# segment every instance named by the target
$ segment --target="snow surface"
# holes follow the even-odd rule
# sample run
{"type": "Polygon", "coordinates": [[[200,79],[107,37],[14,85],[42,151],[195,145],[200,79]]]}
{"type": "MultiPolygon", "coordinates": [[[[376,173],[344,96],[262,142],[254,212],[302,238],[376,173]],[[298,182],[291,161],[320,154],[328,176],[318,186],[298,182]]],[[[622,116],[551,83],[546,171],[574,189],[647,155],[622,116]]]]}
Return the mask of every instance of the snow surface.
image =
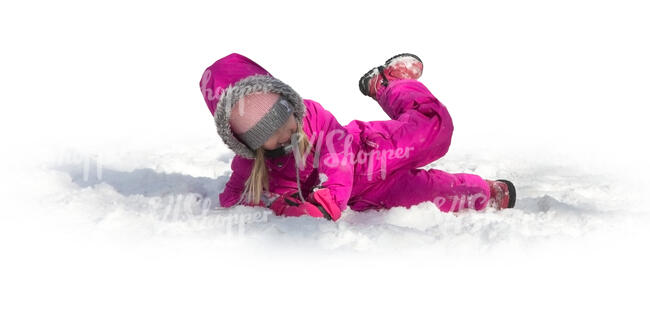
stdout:
{"type": "Polygon", "coordinates": [[[644,283],[648,278],[648,175],[645,107],[650,104],[648,50],[646,14],[632,2],[591,3],[563,2],[526,6],[517,2],[428,5],[410,25],[367,27],[368,17],[383,14],[390,3],[346,4],[350,9],[293,4],[288,12],[265,2],[243,22],[237,15],[247,4],[188,3],[182,7],[125,3],[102,7],[79,3],[39,3],[38,9],[14,4],[0,12],[2,28],[21,30],[2,35],[15,47],[3,53],[1,130],[3,134],[2,177],[3,206],[0,212],[0,287],[3,311],[34,310],[195,310],[273,308],[312,310],[352,309],[381,310],[497,308],[501,310],[597,309],[647,310],[644,283]],[[197,85],[204,67],[232,51],[247,55],[309,99],[317,100],[344,124],[354,119],[375,120],[387,119],[376,103],[358,93],[357,78],[395,53],[412,52],[424,59],[423,82],[449,109],[456,127],[449,154],[427,167],[513,180],[519,189],[517,208],[504,211],[442,213],[431,203],[367,212],[346,211],[336,224],[322,219],[277,217],[260,207],[218,208],[218,195],[228,179],[233,154],[221,143],[197,85]],[[256,19],[271,11],[279,16],[264,29],[286,33],[292,44],[259,34],[256,19]],[[335,26],[327,16],[341,16],[335,26]],[[377,44],[390,38],[390,45],[377,44]]]}

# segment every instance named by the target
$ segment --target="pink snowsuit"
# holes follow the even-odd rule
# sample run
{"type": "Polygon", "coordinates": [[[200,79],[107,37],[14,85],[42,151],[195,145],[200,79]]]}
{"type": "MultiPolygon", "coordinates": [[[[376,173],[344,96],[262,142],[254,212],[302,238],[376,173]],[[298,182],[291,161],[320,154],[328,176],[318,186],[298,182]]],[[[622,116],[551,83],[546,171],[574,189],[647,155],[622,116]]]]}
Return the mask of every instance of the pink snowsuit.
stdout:
{"type": "MultiPolygon", "coordinates": [[[[332,114],[315,101],[304,99],[305,111],[302,127],[314,146],[306,157],[306,166],[299,172],[302,194],[306,199],[314,186],[319,185],[329,189],[335,202],[343,212],[349,204],[351,209],[359,211],[374,208],[388,208],[396,206],[409,206],[430,200],[443,211],[456,211],[467,208],[479,210],[486,207],[490,193],[487,182],[477,175],[460,173],[454,174],[434,169],[418,169],[444,156],[450,145],[453,128],[452,120],[447,110],[420,81],[412,80],[394,80],[385,88],[378,90],[377,98],[380,106],[392,120],[366,122],[355,120],[344,126],[340,125],[332,114]]],[[[285,194],[297,191],[296,168],[292,153],[283,157],[265,159],[269,174],[269,192],[285,194]]],[[[235,205],[240,199],[254,161],[237,155],[231,162],[232,173],[224,191],[219,195],[220,205],[224,207],[235,205]]],[[[220,77],[211,77],[226,82],[234,82],[254,74],[270,74],[254,62],[237,54],[233,54],[223,59],[229,70],[220,77]]],[[[214,115],[214,108],[209,105],[210,110],[214,115]]]]}

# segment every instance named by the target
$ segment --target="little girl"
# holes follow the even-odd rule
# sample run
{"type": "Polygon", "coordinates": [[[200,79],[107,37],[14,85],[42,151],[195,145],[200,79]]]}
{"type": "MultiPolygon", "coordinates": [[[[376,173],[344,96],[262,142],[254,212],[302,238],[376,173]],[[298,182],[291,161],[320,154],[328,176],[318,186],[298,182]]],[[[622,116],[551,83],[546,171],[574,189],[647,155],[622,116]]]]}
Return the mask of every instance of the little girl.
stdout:
{"type": "Polygon", "coordinates": [[[360,78],[359,87],[363,94],[376,100],[392,120],[370,122],[355,120],[344,126],[340,125],[332,114],[315,101],[301,98],[299,94],[247,57],[234,53],[216,61],[206,69],[199,84],[208,107],[214,118],[219,136],[236,154],[231,164],[232,174],[219,198],[221,206],[227,207],[239,204],[262,205],[273,210],[276,215],[293,216],[309,215],[336,221],[348,206],[357,211],[398,206],[409,206],[430,200],[445,212],[466,209],[480,210],[488,206],[500,209],[513,207],[516,195],[514,185],[508,180],[485,180],[476,175],[460,173],[454,174],[434,169],[417,169],[442,157],[448,151],[453,130],[452,120],[447,110],[418,79],[422,75],[423,62],[414,54],[399,54],[387,60],[385,64],[374,68],[360,78]]]}

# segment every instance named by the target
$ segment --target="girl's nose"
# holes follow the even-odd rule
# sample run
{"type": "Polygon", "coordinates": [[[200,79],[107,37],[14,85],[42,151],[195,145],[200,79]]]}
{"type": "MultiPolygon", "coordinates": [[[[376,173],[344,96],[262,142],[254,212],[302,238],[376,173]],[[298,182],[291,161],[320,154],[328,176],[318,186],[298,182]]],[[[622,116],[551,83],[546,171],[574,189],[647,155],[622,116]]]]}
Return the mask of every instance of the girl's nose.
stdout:
{"type": "Polygon", "coordinates": [[[283,145],[290,143],[290,141],[292,133],[291,131],[288,131],[284,133],[284,135],[280,141],[279,139],[280,144],[283,145]]]}
{"type": "Polygon", "coordinates": [[[286,138],[282,140],[279,140],[278,143],[280,146],[284,146],[289,144],[290,142],[290,137],[288,138],[286,138]]]}

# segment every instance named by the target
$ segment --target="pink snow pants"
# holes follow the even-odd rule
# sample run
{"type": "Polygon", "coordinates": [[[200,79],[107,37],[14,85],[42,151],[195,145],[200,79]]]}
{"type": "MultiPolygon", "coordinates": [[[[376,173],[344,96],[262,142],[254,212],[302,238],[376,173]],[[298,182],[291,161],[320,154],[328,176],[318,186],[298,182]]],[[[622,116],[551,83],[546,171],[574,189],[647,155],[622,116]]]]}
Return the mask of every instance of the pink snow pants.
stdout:
{"type": "Polygon", "coordinates": [[[412,80],[398,80],[390,82],[387,87],[378,89],[377,101],[392,120],[366,122],[354,121],[349,126],[361,129],[360,137],[362,141],[369,142],[373,149],[384,150],[409,149],[408,157],[395,158],[385,160],[385,174],[382,178],[380,172],[381,165],[375,162],[371,165],[375,167],[367,170],[370,162],[357,170],[357,192],[353,192],[350,202],[351,209],[362,210],[373,208],[404,206],[408,207],[426,201],[430,201],[437,205],[440,210],[445,212],[472,209],[480,210],[486,207],[490,193],[488,184],[478,175],[463,173],[450,173],[435,169],[417,169],[439,159],[446,154],[450,145],[453,128],[452,120],[447,110],[420,81],[412,80]],[[372,177],[367,180],[368,173],[372,173],[372,177]]]}

